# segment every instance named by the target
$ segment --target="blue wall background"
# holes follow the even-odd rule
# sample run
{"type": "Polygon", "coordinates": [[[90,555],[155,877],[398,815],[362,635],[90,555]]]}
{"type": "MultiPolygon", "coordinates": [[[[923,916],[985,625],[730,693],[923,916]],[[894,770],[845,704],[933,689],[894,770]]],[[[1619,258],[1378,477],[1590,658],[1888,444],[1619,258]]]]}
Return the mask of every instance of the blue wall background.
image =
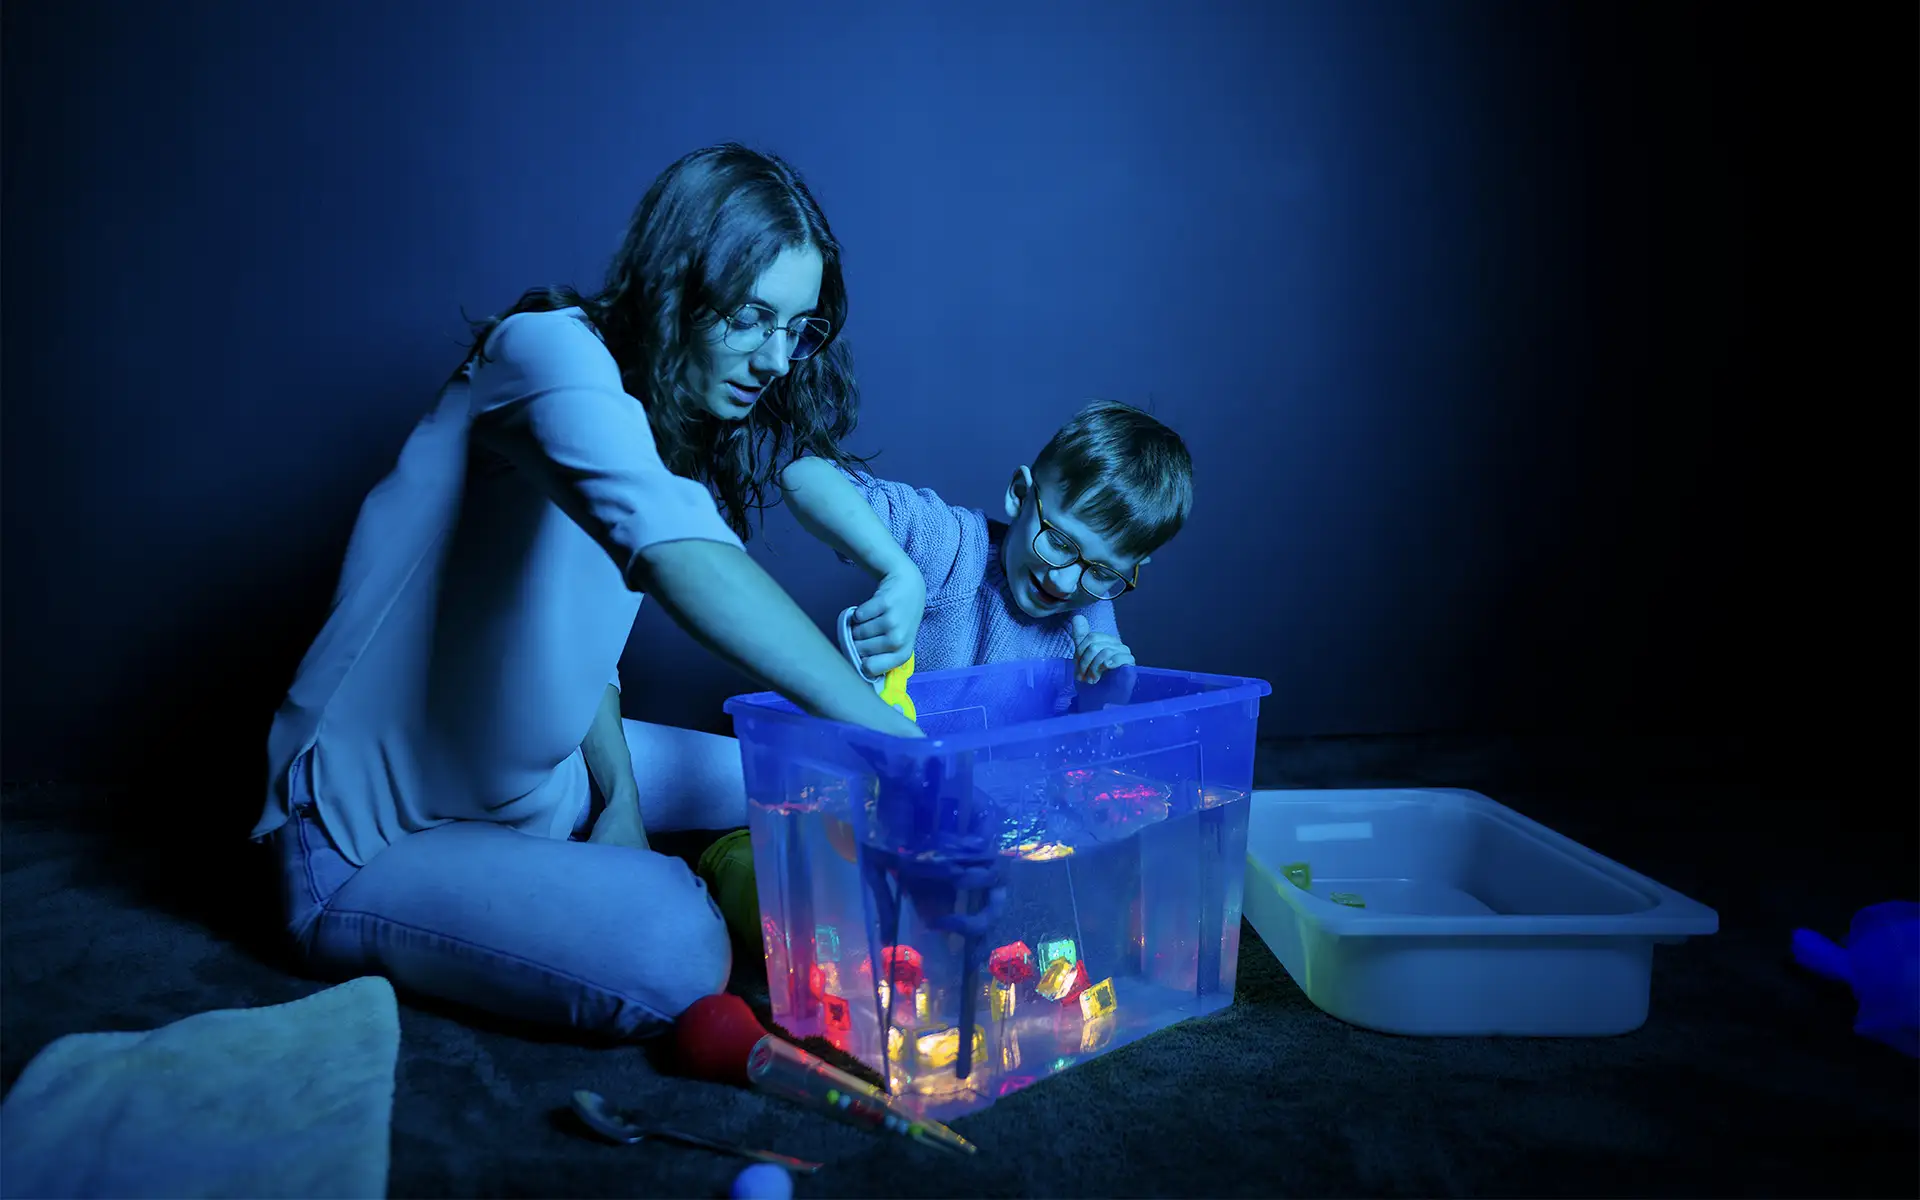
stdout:
{"type": "MultiPolygon", "coordinates": [[[[1263,731],[1287,735],[1465,730],[1754,731],[1831,718],[1841,677],[1911,699],[1914,627],[1912,129],[1888,153],[1908,165],[1891,188],[1822,124],[1859,98],[1794,90],[1794,67],[1835,47],[1914,42],[1836,26],[1761,26],[1742,8],[1465,2],[674,5],[627,1],[294,4],[14,2],[5,9],[4,766],[8,778],[225,766],[251,785],[270,713],[325,609],[354,510],[460,355],[461,313],[498,309],[535,282],[595,283],[632,207],[655,174],[686,149],[731,137],[784,153],[806,174],[844,242],[865,410],[855,444],[888,473],[988,507],[1061,419],[1087,397],[1148,400],[1190,440],[1199,473],[1196,515],[1120,614],[1142,662],[1271,679],[1263,731]],[[1838,548],[1869,512],[1894,523],[1866,556],[1838,548]]],[[[745,684],[647,608],[626,657],[628,715],[725,729],[719,701],[745,684]]],[[[863,588],[780,512],[754,551],[822,623],[863,588]]]]}

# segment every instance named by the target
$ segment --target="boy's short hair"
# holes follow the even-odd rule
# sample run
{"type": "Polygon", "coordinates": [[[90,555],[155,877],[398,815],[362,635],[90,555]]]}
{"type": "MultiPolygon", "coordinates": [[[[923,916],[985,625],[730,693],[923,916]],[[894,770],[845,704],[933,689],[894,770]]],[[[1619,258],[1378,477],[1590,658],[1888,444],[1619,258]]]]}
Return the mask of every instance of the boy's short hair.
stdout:
{"type": "Polygon", "coordinates": [[[1049,473],[1061,486],[1061,503],[1102,534],[1115,540],[1117,551],[1133,557],[1146,556],[1172,539],[1181,530],[1192,503],[1192,467],[1190,455],[1182,439],[1164,424],[1138,408],[1114,401],[1097,401],[1083,408],[1054,434],[1033,463],[1035,477],[1049,473]]]}

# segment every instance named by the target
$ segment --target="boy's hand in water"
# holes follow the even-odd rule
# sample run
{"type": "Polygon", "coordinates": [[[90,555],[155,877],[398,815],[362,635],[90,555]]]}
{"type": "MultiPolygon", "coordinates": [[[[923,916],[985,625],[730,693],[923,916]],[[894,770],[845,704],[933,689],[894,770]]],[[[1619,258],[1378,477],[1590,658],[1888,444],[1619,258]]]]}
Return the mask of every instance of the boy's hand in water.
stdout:
{"type": "Polygon", "coordinates": [[[1075,647],[1074,655],[1076,680],[1088,683],[1097,683],[1106,672],[1120,667],[1135,665],[1135,659],[1130,649],[1114,635],[1093,632],[1086,617],[1077,614],[1072,618],[1071,629],[1075,647]]]}
{"type": "Polygon", "coordinates": [[[869,676],[878,677],[903,664],[912,656],[917,635],[925,611],[926,588],[918,570],[904,563],[884,577],[871,598],[855,610],[850,626],[855,651],[860,657],[862,667],[869,676]]]}

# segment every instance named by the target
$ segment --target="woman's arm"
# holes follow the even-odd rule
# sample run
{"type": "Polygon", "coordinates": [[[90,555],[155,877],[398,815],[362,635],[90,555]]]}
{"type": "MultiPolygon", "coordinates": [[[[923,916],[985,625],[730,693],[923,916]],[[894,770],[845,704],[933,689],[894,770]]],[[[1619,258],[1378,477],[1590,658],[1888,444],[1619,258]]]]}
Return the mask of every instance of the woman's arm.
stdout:
{"type": "Polygon", "coordinates": [[[712,541],[686,540],[656,543],[642,550],[634,563],[638,583],[663,606],[672,619],[709,650],[816,716],[864,726],[896,736],[922,737],[918,726],[884,703],[812,621],[744,550],[712,541]]]}
{"type": "Polygon", "coordinates": [[[781,588],[749,558],[702,485],[671,473],[662,462],[641,405],[623,391],[614,360],[586,326],[564,312],[512,316],[496,328],[488,343],[489,362],[473,373],[474,437],[505,457],[605,549],[631,589],[653,594],[689,635],[742,671],[761,680],[808,712],[904,736],[920,736],[917,727],[886,705],[781,588]]]}
{"type": "Polygon", "coordinates": [[[621,713],[619,689],[610,682],[604,690],[601,703],[582,746],[583,757],[593,782],[604,800],[604,809],[596,821],[590,836],[594,842],[621,844],[644,850],[648,846],[639,807],[638,792],[621,713]]]}

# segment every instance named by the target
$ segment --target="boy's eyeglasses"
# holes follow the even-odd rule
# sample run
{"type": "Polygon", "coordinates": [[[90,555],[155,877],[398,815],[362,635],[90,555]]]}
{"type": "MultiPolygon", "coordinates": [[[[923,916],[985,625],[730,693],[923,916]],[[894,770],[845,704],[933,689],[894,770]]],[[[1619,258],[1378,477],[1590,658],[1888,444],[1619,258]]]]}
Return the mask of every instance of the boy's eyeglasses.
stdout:
{"type": "Polygon", "coordinates": [[[1033,552],[1049,566],[1058,569],[1076,565],[1082,567],[1078,587],[1096,598],[1110,600],[1137,586],[1139,566],[1135,565],[1131,579],[1104,565],[1090,561],[1083,557],[1077,541],[1045,520],[1038,489],[1034,489],[1034,497],[1039,526],[1033,541],[1033,552]]]}
{"type": "Polygon", "coordinates": [[[774,313],[758,305],[748,304],[722,319],[724,344],[734,351],[747,354],[757,352],[776,331],[784,332],[788,340],[787,357],[793,361],[810,357],[822,347],[832,332],[832,324],[822,318],[798,318],[784,328],[776,325],[774,313]]]}

